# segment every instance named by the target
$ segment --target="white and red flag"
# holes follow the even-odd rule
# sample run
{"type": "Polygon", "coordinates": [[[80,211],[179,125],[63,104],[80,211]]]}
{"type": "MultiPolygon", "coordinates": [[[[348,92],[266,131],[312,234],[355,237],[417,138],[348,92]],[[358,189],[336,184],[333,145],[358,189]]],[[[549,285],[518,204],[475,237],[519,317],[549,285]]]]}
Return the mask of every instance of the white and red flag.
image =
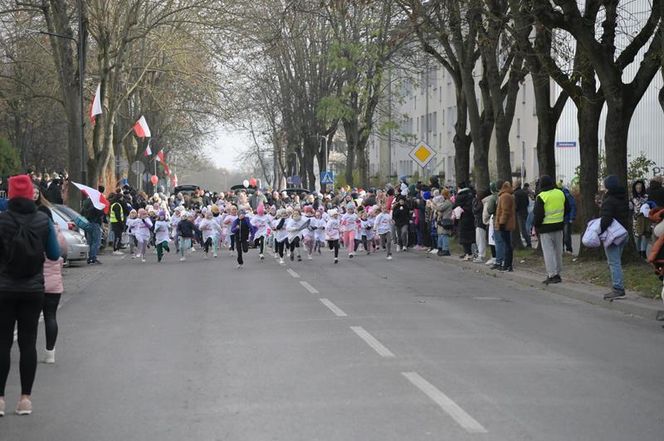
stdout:
{"type": "Polygon", "coordinates": [[[101,84],[99,84],[96,89],[96,92],[93,101],[91,105],[90,114],[90,119],[92,124],[95,124],[96,120],[96,116],[102,114],[103,112],[101,100],[100,88],[101,84]]]}
{"type": "Polygon", "coordinates": [[[144,155],[145,157],[149,157],[153,154],[152,153],[150,146],[150,143],[149,141],[145,151],[144,150],[144,155]]]}
{"type": "Polygon", "coordinates": [[[165,154],[163,150],[160,150],[157,154],[156,158],[155,159],[163,164],[165,164],[165,154]]]}
{"type": "Polygon", "coordinates": [[[102,210],[107,214],[109,211],[110,204],[103,194],[97,190],[83,184],[72,182],[75,186],[81,190],[84,194],[90,198],[95,208],[102,210]]]}
{"type": "Polygon", "coordinates": [[[151,133],[147,123],[144,116],[141,116],[138,121],[137,121],[133,127],[133,129],[137,137],[142,138],[151,137],[151,133]]]}

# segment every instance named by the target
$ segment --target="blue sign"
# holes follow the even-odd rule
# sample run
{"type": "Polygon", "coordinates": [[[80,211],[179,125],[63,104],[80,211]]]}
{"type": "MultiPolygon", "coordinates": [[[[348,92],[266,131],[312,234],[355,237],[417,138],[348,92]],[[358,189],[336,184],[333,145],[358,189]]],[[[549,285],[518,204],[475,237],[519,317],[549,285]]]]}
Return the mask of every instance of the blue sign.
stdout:
{"type": "Polygon", "coordinates": [[[295,175],[287,178],[287,184],[292,185],[300,186],[302,183],[300,176],[295,175]]]}
{"type": "Polygon", "coordinates": [[[332,172],[330,171],[323,171],[325,172],[321,172],[320,181],[321,184],[334,184],[334,177],[332,172]]]}
{"type": "Polygon", "coordinates": [[[576,141],[557,141],[556,144],[556,148],[575,148],[578,146],[577,145],[576,141]]]}

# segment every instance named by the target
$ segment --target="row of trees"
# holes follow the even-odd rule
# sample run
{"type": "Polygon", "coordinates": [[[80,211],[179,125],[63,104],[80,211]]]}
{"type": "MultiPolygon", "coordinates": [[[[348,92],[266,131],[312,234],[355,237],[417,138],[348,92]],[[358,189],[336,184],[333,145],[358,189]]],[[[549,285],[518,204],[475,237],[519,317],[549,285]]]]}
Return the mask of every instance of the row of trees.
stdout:
{"type": "Polygon", "coordinates": [[[82,179],[81,166],[87,169],[87,183],[114,183],[115,157],[125,157],[129,163],[142,159],[147,140],[140,140],[131,135],[131,127],[142,114],[151,126],[153,150],[162,149],[177,163],[199,153],[201,143],[209,134],[212,123],[222,117],[221,106],[223,83],[217,64],[226,52],[218,45],[216,29],[222,28],[225,15],[219,2],[208,0],[157,1],[153,0],[30,0],[26,1],[0,0],[0,54],[3,60],[0,71],[0,135],[7,137],[20,154],[23,168],[66,171],[76,179],[82,179]],[[85,138],[80,138],[80,115],[88,110],[99,84],[103,109],[94,125],[85,117],[85,138]],[[78,86],[82,75],[84,80],[83,98],[78,86]],[[86,163],[80,163],[85,152],[86,163]]]}
{"type": "Polygon", "coordinates": [[[0,0],[2,66],[0,70],[0,130],[19,151],[24,165],[67,167],[75,177],[82,147],[88,152],[88,182],[104,182],[114,165],[112,158],[122,155],[130,162],[141,158],[144,144],[129,134],[132,123],[142,114],[148,118],[157,146],[165,149],[176,163],[198,153],[212,123],[222,121],[248,131],[254,144],[243,160],[275,187],[287,176],[301,175],[304,186],[314,188],[319,172],[328,168],[330,146],[335,137],[345,139],[345,181],[360,185],[369,183],[368,144],[371,133],[409,136],[397,130],[402,115],[393,115],[385,99],[387,89],[398,90],[400,75],[411,76],[425,55],[447,70],[456,88],[455,169],[457,182],[472,180],[479,189],[489,188],[489,146],[495,138],[497,178],[511,179],[509,138],[519,89],[527,75],[532,76],[538,121],[538,157],[540,173],[555,176],[554,140],[556,126],[566,103],[571,100],[577,108],[581,158],[581,184],[585,210],[592,210],[598,175],[598,132],[605,131],[607,171],[627,180],[627,136],[633,111],[663,64],[662,0],[384,0],[379,2],[359,0],[165,0],[26,0],[0,0]],[[78,81],[85,74],[85,107],[100,83],[105,111],[94,126],[87,125],[85,147],[79,143],[77,120],[82,109],[78,81]],[[607,107],[607,126],[598,127],[603,106],[607,107]],[[562,93],[553,97],[552,82],[559,84],[562,93]]]}

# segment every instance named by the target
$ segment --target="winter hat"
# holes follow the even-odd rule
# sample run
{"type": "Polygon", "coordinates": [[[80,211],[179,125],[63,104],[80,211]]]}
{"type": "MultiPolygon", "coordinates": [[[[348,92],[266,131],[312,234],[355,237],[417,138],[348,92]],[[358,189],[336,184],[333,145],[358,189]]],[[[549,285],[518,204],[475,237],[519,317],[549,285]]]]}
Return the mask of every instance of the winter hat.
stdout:
{"type": "Polygon", "coordinates": [[[16,198],[22,198],[32,200],[34,193],[34,189],[32,181],[29,175],[18,175],[9,178],[9,182],[8,195],[10,200],[16,198]]]}
{"type": "Polygon", "coordinates": [[[490,192],[494,194],[498,192],[497,186],[496,182],[492,182],[494,181],[490,182],[490,192]]]}
{"type": "Polygon", "coordinates": [[[540,188],[544,189],[544,187],[548,189],[553,187],[553,181],[551,177],[547,175],[544,175],[540,177],[540,188]]]}
{"type": "Polygon", "coordinates": [[[158,213],[158,217],[161,217],[159,218],[164,217],[165,219],[165,212],[164,210],[160,210],[158,213]]]}
{"type": "Polygon", "coordinates": [[[337,215],[338,213],[337,209],[330,209],[328,212],[329,215],[332,216],[332,217],[337,215]]]}
{"type": "Polygon", "coordinates": [[[613,175],[611,175],[604,179],[604,187],[605,187],[607,191],[612,191],[616,190],[620,188],[620,182],[617,176],[613,175]]]}
{"type": "Polygon", "coordinates": [[[431,193],[430,191],[427,191],[423,192],[423,199],[425,200],[429,200],[431,197],[431,193]]]}

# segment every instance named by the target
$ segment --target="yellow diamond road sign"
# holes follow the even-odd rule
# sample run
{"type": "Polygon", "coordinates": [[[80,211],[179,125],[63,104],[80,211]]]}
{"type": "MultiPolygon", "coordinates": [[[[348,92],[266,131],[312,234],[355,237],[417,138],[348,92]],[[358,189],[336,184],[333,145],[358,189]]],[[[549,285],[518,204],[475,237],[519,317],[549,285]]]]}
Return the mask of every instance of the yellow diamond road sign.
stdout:
{"type": "Polygon", "coordinates": [[[435,157],[436,153],[431,147],[424,142],[420,142],[410,151],[409,156],[419,164],[422,168],[426,167],[429,162],[435,157]]]}

